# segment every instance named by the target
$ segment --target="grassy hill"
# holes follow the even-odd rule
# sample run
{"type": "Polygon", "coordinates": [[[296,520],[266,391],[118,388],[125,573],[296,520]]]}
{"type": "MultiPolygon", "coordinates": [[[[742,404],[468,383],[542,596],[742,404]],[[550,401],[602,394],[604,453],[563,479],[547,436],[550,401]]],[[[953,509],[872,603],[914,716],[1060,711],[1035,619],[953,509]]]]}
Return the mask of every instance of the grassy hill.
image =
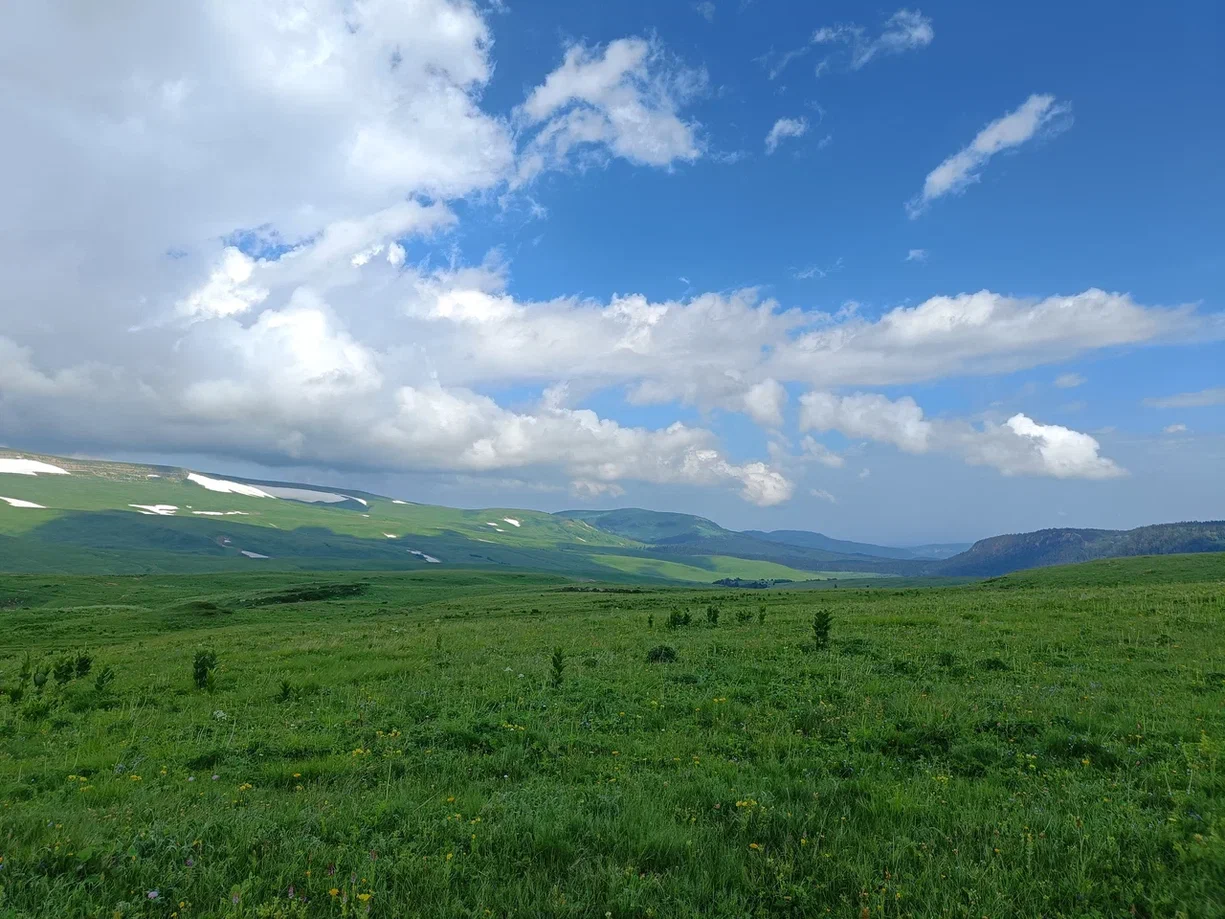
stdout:
{"type": "Polygon", "coordinates": [[[1221,767],[1225,592],[1221,556],[1125,559],[1029,572],[979,586],[908,590],[748,591],[594,585],[552,575],[430,568],[406,572],[237,572],[141,577],[0,576],[0,917],[80,917],[552,916],[792,916],[1217,916],[1225,914],[1225,773],[1221,767]],[[817,646],[811,623],[818,608],[833,620],[828,645],[817,646]],[[217,668],[196,687],[194,657],[211,650],[217,668]],[[695,624],[668,629],[670,611],[689,610],[695,624]]]}
{"type": "Polygon", "coordinates": [[[640,511],[547,513],[511,508],[468,510],[413,503],[358,491],[230,476],[165,467],[0,452],[0,460],[42,463],[65,473],[28,475],[0,471],[0,496],[12,501],[0,501],[0,572],[145,573],[204,572],[261,567],[314,570],[480,567],[550,571],[595,578],[653,579],[702,584],[726,577],[802,580],[825,577],[842,557],[803,549],[784,549],[729,532],[702,518],[640,511]]]}
{"type": "Polygon", "coordinates": [[[1225,521],[1161,524],[1124,531],[1062,528],[993,537],[977,542],[967,551],[933,568],[933,572],[941,575],[987,577],[1024,569],[1083,562],[1101,558],[1225,551],[1225,521]]]}

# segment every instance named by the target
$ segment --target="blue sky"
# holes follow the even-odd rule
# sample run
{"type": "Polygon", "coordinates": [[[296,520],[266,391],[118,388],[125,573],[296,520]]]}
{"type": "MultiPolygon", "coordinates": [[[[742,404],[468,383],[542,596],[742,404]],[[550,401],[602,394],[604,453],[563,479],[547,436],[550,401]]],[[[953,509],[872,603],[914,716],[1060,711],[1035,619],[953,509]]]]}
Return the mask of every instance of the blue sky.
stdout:
{"type": "Polygon", "coordinates": [[[1225,168],[1225,22],[1217,4],[1185,1],[1143,13],[1105,4],[924,4],[921,8],[767,2],[471,5],[453,0],[372,3],[361,11],[327,0],[276,7],[201,0],[162,11],[150,29],[134,29],[120,10],[91,24],[30,8],[7,39],[15,62],[0,113],[24,141],[2,155],[11,173],[31,177],[2,218],[17,250],[0,273],[0,442],[11,447],[178,461],[215,470],[332,482],[444,503],[543,507],[636,505],[706,514],[731,527],[805,528],[874,541],[959,540],[1046,526],[1129,526],[1176,519],[1225,517],[1225,320],[1223,315],[1225,168]],[[51,48],[83,48],[75,65],[53,72],[51,48]]]}

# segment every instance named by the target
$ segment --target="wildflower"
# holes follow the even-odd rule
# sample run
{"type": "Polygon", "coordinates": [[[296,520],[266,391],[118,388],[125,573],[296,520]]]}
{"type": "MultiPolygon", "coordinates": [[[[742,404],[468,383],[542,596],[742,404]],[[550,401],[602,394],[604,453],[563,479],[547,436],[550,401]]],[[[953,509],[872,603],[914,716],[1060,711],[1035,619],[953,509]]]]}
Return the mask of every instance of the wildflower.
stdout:
{"type": "Polygon", "coordinates": [[[195,862],[193,858],[189,857],[185,860],[185,867],[191,868],[195,866],[195,862]]]}
{"type": "Polygon", "coordinates": [[[220,777],[216,774],[215,774],[211,776],[211,780],[214,781],[218,781],[220,777]]]}
{"type": "Polygon", "coordinates": [[[195,779],[195,777],[193,776],[189,776],[187,780],[190,783],[194,783],[195,779]]]}
{"type": "Polygon", "coordinates": [[[446,855],[446,860],[449,861],[453,859],[453,853],[449,852],[446,855]]]}
{"type": "Polygon", "coordinates": [[[748,846],[750,850],[760,850],[761,846],[757,843],[752,843],[748,846]]]}
{"type": "Polygon", "coordinates": [[[339,895],[339,888],[334,887],[329,890],[330,896],[335,897],[339,895]]]}
{"type": "Polygon", "coordinates": [[[151,901],[159,899],[161,893],[155,889],[147,892],[146,897],[151,901]]]}
{"type": "Polygon", "coordinates": [[[141,781],[141,777],[138,775],[134,774],[130,776],[130,780],[134,782],[138,782],[141,781]]]}
{"type": "Polygon", "coordinates": [[[295,893],[295,889],[293,885],[288,886],[288,897],[293,900],[295,893]]]}
{"type": "Polygon", "coordinates": [[[373,894],[366,892],[358,893],[357,897],[360,901],[364,903],[370,900],[373,894]]]}

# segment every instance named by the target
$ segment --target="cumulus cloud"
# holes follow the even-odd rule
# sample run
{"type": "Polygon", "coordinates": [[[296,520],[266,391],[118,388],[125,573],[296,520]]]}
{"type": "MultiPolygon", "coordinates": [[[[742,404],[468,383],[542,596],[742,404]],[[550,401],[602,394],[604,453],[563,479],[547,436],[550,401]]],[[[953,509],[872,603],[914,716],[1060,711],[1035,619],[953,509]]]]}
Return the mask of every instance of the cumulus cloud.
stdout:
{"type": "MultiPolygon", "coordinates": [[[[787,386],[868,388],[1047,365],[1093,349],[1204,337],[1204,317],[1192,307],[1160,307],[1099,290],[1030,301],[988,291],[937,297],[869,319],[848,307],[834,313],[787,307],[749,288],[657,300],[630,291],[599,300],[564,295],[532,301],[511,293],[509,265],[495,254],[480,264],[416,254],[458,225],[460,216],[542,171],[617,157],[647,168],[666,168],[702,155],[699,128],[682,113],[703,82],[654,43],[630,37],[598,47],[572,45],[509,117],[489,113],[482,104],[492,71],[492,36],[480,9],[462,1],[310,0],[285,17],[265,6],[217,2],[124,6],[88,21],[54,4],[19,4],[0,40],[8,74],[0,115],[20,142],[0,146],[0,167],[23,181],[9,184],[0,213],[4,321],[0,339],[0,436],[15,444],[73,434],[73,448],[185,452],[341,469],[438,472],[530,482],[561,480],[583,494],[613,494],[633,481],[733,489],[759,505],[785,501],[795,490],[786,461],[732,459],[711,431],[690,425],[633,426],[582,407],[597,392],[624,394],[631,404],[687,405],[742,413],[775,435],[786,426],[787,386]]],[[[943,449],[952,435],[918,408],[866,393],[851,403],[800,405],[808,421],[862,429],[906,449],[943,449]]],[[[999,424],[1008,453],[1045,467],[1073,441],[1050,427],[1024,433],[999,424]]],[[[793,460],[839,468],[844,459],[808,437],[793,460]]]]}
{"type": "Polygon", "coordinates": [[[802,137],[807,133],[809,126],[806,118],[781,118],[776,121],[765,138],[765,146],[767,154],[773,154],[784,139],[802,137]]]}
{"type": "Polygon", "coordinates": [[[1166,426],[1162,432],[1169,435],[1185,433],[1189,430],[1185,424],[1179,423],[1166,426]]]}
{"type": "Polygon", "coordinates": [[[744,411],[758,424],[769,427],[781,427],[783,423],[783,410],[787,397],[786,389],[776,380],[768,378],[748,387],[744,394],[744,411]]]}
{"type": "Polygon", "coordinates": [[[995,120],[982,129],[969,145],[946,159],[928,174],[919,195],[907,203],[907,210],[912,220],[921,215],[932,202],[948,194],[960,193],[980,179],[982,170],[995,154],[1020,146],[1035,137],[1042,129],[1063,130],[1071,125],[1070,104],[1056,101],[1053,95],[1033,94],[1017,109],[995,120]]]}
{"type": "Polygon", "coordinates": [[[575,44],[566,49],[563,63],[532,91],[515,114],[526,130],[535,132],[521,157],[514,185],[525,184],[546,168],[557,168],[585,153],[601,156],[606,151],[636,164],[665,167],[679,161],[693,161],[702,154],[695,123],[683,120],[678,113],[679,105],[702,89],[706,81],[705,73],[678,67],[667,59],[661,47],[638,37],[613,41],[601,49],[575,44]]]}
{"type": "Polygon", "coordinates": [[[1036,475],[1060,478],[1105,479],[1126,474],[1112,460],[1099,456],[1100,444],[1089,435],[1060,426],[1037,423],[1024,414],[1016,414],[1001,424],[988,421],[978,426],[962,420],[926,419],[922,408],[909,396],[893,401],[880,394],[856,394],[843,396],[817,391],[801,396],[801,430],[836,430],[848,435],[891,444],[905,451],[918,454],[934,451],[960,455],[967,463],[990,466],[1007,475],[1036,475]]]}
{"type": "Polygon", "coordinates": [[[1225,387],[1219,387],[1161,397],[1149,398],[1144,400],[1145,405],[1161,408],[1184,408],[1203,407],[1217,405],[1225,405],[1225,387]]]}
{"type": "Polygon", "coordinates": [[[932,426],[923,416],[923,410],[908,396],[893,402],[881,394],[858,394],[841,397],[829,392],[811,392],[801,396],[800,430],[839,431],[851,437],[864,437],[874,440],[888,442],[908,452],[921,453],[928,449],[932,426]]]}

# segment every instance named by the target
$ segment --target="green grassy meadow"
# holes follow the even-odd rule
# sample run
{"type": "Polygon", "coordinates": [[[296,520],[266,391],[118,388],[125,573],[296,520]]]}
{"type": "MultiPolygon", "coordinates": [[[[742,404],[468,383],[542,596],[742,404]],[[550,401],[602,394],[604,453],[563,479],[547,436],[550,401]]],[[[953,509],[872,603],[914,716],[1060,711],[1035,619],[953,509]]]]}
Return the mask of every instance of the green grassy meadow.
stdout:
{"type": "Polygon", "coordinates": [[[966,586],[821,590],[599,587],[558,576],[461,570],[0,578],[0,917],[699,917],[1210,917],[1225,912],[1225,555],[1121,560],[1033,572],[966,586]],[[198,651],[215,651],[217,666],[197,689],[192,665],[198,651]],[[812,620],[822,610],[832,618],[828,645],[818,643],[812,620]],[[691,624],[669,628],[669,614],[685,610],[691,624]],[[662,645],[675,652],[675,661],[648,659],[662,645]]]}

